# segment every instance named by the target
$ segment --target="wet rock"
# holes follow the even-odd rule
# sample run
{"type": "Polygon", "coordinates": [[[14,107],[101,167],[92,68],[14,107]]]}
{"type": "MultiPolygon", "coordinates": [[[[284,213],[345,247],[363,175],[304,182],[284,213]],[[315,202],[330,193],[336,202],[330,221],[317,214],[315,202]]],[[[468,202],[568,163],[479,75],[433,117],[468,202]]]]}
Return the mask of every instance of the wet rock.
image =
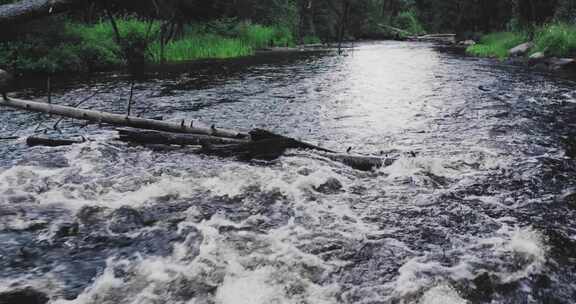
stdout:
{"type": "Polygon", "coordinates": [[[571,209],[576,209],[576,192],[572,193],[571,193],[563,197],[563,202],[569,206],[567,207],[573,208],[571,209]]]}
{"type": "Polygon", "coordinates": [[[98,206],[85,206],[80,209],[76,215],[77,218],[82,225],[91,226],[96,224],[102,221],[102,214],[106,209],[106,208],[98,206]]]}
{"type": "Polygon", "coordinates": [[[329,178],[327,181],[320,185],[314,188],[315,191],[325,194],[336,194],[341,192],[342,190],[343,185],[342,184],[338,179],[334,178],[329,178]]]}
{"type": "Polygon", "coordinates": [[[533,43],[531,42],[525,42],[527,43],[523,43],[513,48],[508,51],[509,55],[513,57],[516,56],[522,56],[526,54],[533,46],[533,43]]]}
{"type": "Polygon", "coordinates": [[[562,264],[568,264],[573,263],[576,259],[576,241],[572,240],[570,236],[564,232],[558,229],[547,229],[544,231],[547,241],[547,243],[550,247],[550,252],[555,259],[562,264]]]}
{"type": "Polygon", "coordinates": [[[41,304],[48,303],[49,298],[43,293],[32,288],[28,287],[23,289],[4,292],[0,294],[0,304],[41,304]]]}
{"type": "Polygon", "coordinates": [[[475,45],[477,43],[473,40],[464,40],[459,43],[460,45],[468,47],[471,46],[475,45]]]}
{"type": "Polygon", "coordinates": [[[8,195],[4,197],[3,197],[2,201],[3,201],[8,204],[18,204],[33,203],[37,203],[37,201],[35,197],[29,194],[23,194],[21,195],[8,195]]]}
{"type": "Polygon", "coordinates": [[[108,222],[108,227],[111,232],[116,233],[125,233],[142,228],[145,224],[144,218],[140,212],[132,208],[125,206],[120,208],[113,211],[108,222]]]}
{"type": "Polygon", "coordinates": [[[545,54],[542,52],[537,52],[529,56],[528,61],[530,64],[534,64],[533,65],[544,61],[546,58],[545,54]]]}
{"type": "Polygon", "coordinates": [[[298,174],[305,176],[308,176],[314,171],[308,168],[302,168],[298,170],[298,174]]]}
{"type": "Polygon", "coordinates": [[[559,70],[570,67],[576,65],[576,60],[571,58],[551,58],[549,62],[550,69],[553,70],[559,70]]]}
{"type": "Polygon", "coordinates": [[[56,227],[54,236],[60,238],[65,237],[69,237],[78,235],[79,230],[79,226],[78,223],[63,223],[56,227]]]}

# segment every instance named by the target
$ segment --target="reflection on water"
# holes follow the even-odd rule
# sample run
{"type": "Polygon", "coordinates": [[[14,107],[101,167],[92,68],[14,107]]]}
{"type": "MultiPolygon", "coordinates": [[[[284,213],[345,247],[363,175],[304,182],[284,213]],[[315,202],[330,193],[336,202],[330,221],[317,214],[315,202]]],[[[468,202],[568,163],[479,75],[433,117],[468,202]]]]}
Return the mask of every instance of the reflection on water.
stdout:
{"type": "MultiPolygon", "coordinates": [[[[65,120],[62,125],[65,135],[85,135],[94,140],[67,148],[26,148],[22,141],[4,141],[0,148],[0,293],[30,286],[47,294],[53,303],[543,303],[570,303],[576,296],[573,274],[576,269],[576,165],[565,153],[567,139],[576,136],[570,124],[576,112],[576,95],[571,82],[489,62],[439,52],[428,44],[386,42],[361,44],[341,56],[328,52],[270,55],[266,57],[178,67],[162,71],[135,87],[135,114],[176,119],[193,119],[223,127],[246,129],[263,127],[342,151],[350,147],[355,153],[407,152],[391,166],[372,172],[360,172],[308,152],[292,151],[278,161],[264,165],[196,155],[185,149],[157,149],[114,142],[115,131],[65,120]]],[[[54,99],[65,105],[99,92],[85,107],[122,113],[130,86],[120,77],[109,76],[84,82],[62,85],[54,99]]],[[[45,116],[2,109],[0,134],[27,135],[54,123],[45,116]]]]}

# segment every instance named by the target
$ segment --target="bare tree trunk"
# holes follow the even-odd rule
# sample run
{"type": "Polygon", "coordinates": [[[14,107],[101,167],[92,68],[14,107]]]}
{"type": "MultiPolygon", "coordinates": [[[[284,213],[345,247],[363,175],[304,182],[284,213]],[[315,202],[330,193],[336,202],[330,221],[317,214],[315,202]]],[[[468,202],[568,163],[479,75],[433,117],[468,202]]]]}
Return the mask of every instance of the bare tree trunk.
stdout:
{"type": "Polygon", "coordinates": [[[21,23],[25,22],[46,16],[85,6],[90,0],[24,0],[11,4],[0,5],[0,25],[4,26],[7,25],[21,23]]]}
{"type": "Polygon", "coordinates": [[[58,115],[66,117],[98,123],[105,123],[113,125],[153,130],[181,133],[187,133],[208,135],[220,137],[233,138],[249,138],[249,135],[234,131],[222,129],[192,127],[183,120],[180,124],[171,122],[162,121],[109,113],[92,110],[79,109],[73,107],[57,105],[31,101],[9,98],[9,100],[0,100],[0,106],[6,106],[31,111],[58,115]]]}

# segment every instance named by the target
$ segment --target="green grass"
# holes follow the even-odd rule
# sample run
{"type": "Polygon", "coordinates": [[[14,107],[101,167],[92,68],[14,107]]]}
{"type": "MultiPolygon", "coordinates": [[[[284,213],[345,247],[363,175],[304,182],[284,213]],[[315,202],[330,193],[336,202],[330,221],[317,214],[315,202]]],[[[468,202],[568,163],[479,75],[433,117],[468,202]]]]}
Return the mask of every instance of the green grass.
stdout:
{"type": "MultiPolygon", "coordinates": [[[[244,22],[232,27],[226,23],[197,24],[188,26],[185,31],[184,37],[178,40],[170,42],[165,46],[164,53],[164,59],[169,62],[189,61],[200,59],[218,58],[218,59],[239,57],[253,55],[255,50],[275,46],[291,46],[295,44],[293,36],[291,32],[288,28],[281,26],[266,26],[244,22]]],[[[154,62],[161,62],[161,49],[159,43],[154,43],[149,47],[150,59],[154,62]]]]}
{"type": "MultiPolygon", "coordinates": [[[[192,60],[212,58],[231,58],[252,55],[255,49],[240,39],[230,38],[225,38],[220,36],[207,34],[192,36],[168,43],[165,47],[164,52],[164,59],[169,62],[189,61],[192,60]]],[[[151,62],[162,62],[160,44],[157,42],[151,45],[149,50],[151,62]]]]}
{"type": "Polygon", "coordinates": [[[43,33],[20,40],[0,43],[0,66],[10,66],[22,72],[46,72],[50,73],[69,72],[81,72],[102,70],[125,65],[125,50],[142,50],[148,62],[176,62],[215,58],[231,58],[252,55],[258,49],[273,46],[294,46],[295,40],[289,26],[266,26],[244,22],[240,23],[232,19],[226,19],[187,25],[181,37],[168,43],[163,50],[164,60],[162,60],[159,38],[161,23],[157,21],[147,22],[132,17],[116,18],[123,46],[118,46],[113,28],[108,20],[104,19],[94,24],[86,24],[65,20],[49,34],[43,33]],[[48,39],[56,35],[59,39],[48,39]]]}
{"type": "Polygon", "coordinates": [[[479,43],[469,47],[466,51],[468,54],[480,57],[490,57],[502,60],[508,57],[508,51],[512,48],[528,40],[528,36],[524,33],[506,32],[500,32],[498,33],[494,33],[483,36],[479,43]]]}
{"type": "Polygon", "coordinates": [[[534,41],[535,45],[533,49],[534,52],[543,52],[547,55],[562,57],[572,55],[576,50],[576,25],[561,23],[546,25],[536,31],[535,37],[534,41]]]}
{"type": "Polygon", "coordinates": [[[258,49],[264,48],[272,46],[273,38],[275,34],[275,29],[271,27],[264,26],[256,24],[244,23],[239,25],[239,38],[246,44],[258,49]]]}
{"type": "MultiPolygon", "coordinates": [[[[116,42],[114,31],[109,21],[103,20],[95,24],[89,25],[85,24],[71,23],[66,23],[66,31],[69,36],[76,37],[79,41],[78,48],[78,52],[89,65],[97,67],[102,67],[122,64],[122,55],[120,47],[116,42]]],[[[149,23],[133,18],[120,18],[116,20],[118,30],[122,38],[129,43],[131,42],[127,40],[141,39],[145,41],[152,41],[158,37],[160,29],[160,22],[156,21],[149,23]]]]}

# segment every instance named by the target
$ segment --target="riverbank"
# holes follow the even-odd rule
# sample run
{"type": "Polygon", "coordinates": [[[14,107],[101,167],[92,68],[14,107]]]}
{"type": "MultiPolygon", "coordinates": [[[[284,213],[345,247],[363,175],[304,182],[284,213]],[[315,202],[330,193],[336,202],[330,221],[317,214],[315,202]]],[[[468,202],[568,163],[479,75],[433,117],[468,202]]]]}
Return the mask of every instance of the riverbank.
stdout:
{"type": "Polygon", "coordinates": [[[468,41],[462,45],[466,46],[466,53],[473,56],[495,58],[502,61],[529,66],[542,70],[549,70],[576,69],[576,25],[565,23],[555,23],[536,28],[532,33],[526,32],[503,32],[493,33],[483,36],[478,43],[472,41],[468,41]]]}
{"type": "MultiPolygon", "coordinates": [[[[138,57],[149,64],[184,62],[195,60],[236,58],[254,55],[257,50],[278,47],[296,47],[296,40],[292,29],[285,25],[264,25],[232,20],[220,20],[186,25],[171,34],[171,39],[165,43],[159,42],[168,40],[162,31],[162,24],[158,21],[145,21],[130,17],[115,19],[118,35],[110,21],[104,20],[91,24],[80,23],[64,19],[53,23],[46,27],[39,27],[34,24],[21,28],[15,39],[0,43],[0,65],[18,74],[37,74],[82,73],[114,70],[127,65],[128,61],[138,57]]],[[[315,37],[305,37],[304,43],[316,43],[320,40],[315,37]]]]}

